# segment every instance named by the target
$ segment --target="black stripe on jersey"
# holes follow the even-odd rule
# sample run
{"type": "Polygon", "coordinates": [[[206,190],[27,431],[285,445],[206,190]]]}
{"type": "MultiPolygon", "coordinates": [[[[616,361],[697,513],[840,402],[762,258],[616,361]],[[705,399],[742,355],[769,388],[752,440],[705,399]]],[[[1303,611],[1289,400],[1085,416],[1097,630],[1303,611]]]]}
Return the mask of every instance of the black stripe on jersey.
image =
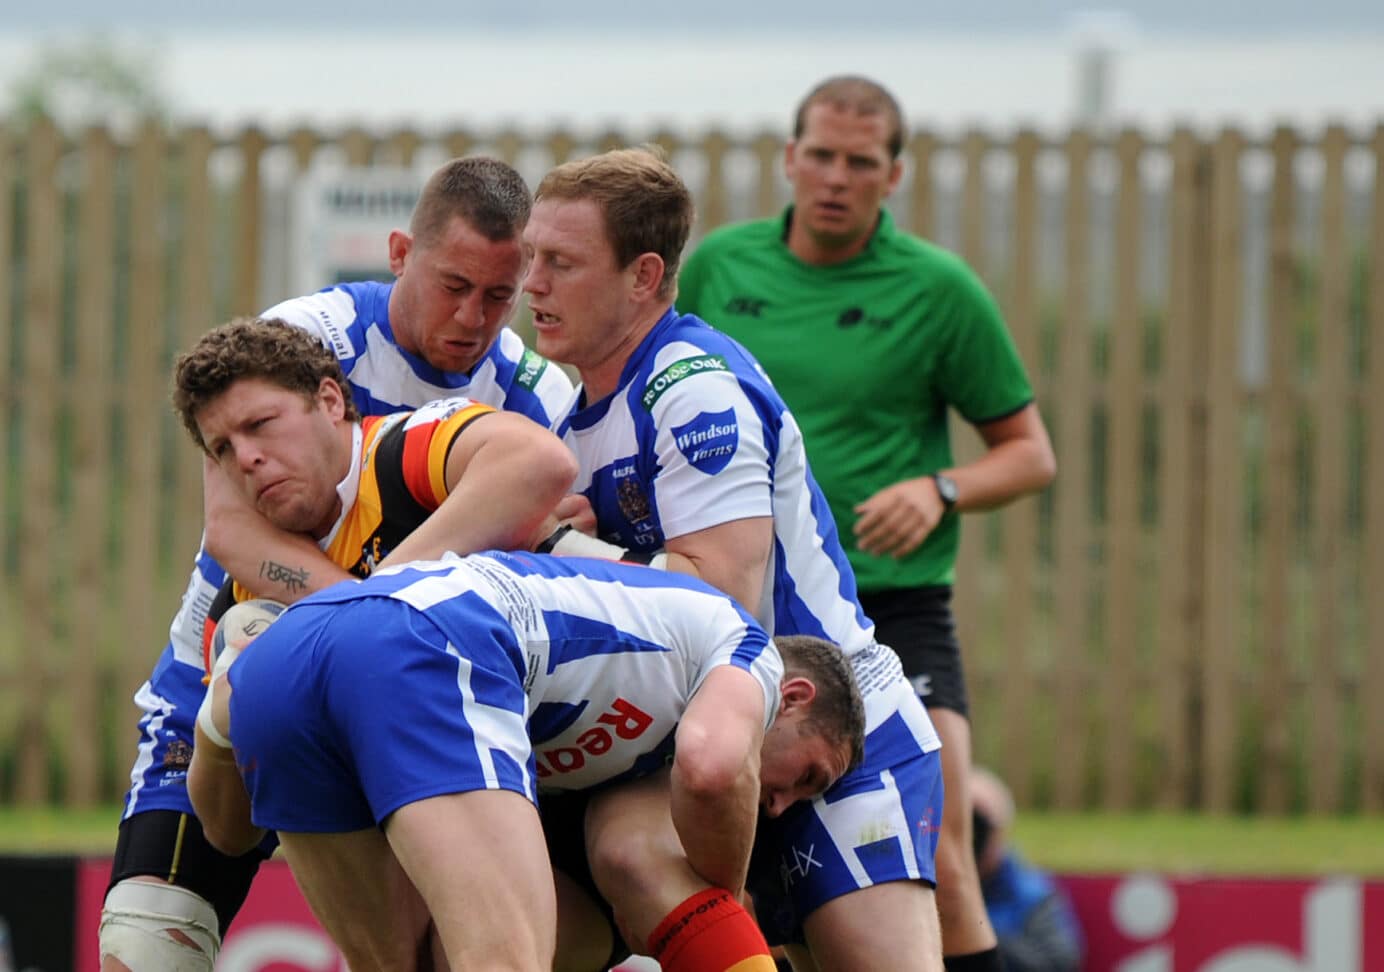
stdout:
{"type": "MultiPolygon", "coordinates": [[[[404,472],[404,452],[408,429],[406,421],[394,424],[380,440],[374,452],[374,473],[380,496],[382,521],[376,533],[379,538],[383,554],[387,556],[400,542],[425,521],[432,511],[423,505],[408,488],[404,472]]],[[[478,418],[491,412],[483,412],[465,421],[456,431],[447,447],[447,455],[465,429],[478,418]]]]}

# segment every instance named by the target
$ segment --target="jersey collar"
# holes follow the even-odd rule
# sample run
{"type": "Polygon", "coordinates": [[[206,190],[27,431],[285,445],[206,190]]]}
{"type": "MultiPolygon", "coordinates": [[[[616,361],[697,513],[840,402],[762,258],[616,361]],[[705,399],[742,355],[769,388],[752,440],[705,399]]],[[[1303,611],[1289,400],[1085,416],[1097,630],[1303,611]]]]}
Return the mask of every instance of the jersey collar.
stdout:
{"type": "MultiPolygon", "coordinates": [[[[859,254],[841,263],[829,265],[833,269],[848,267],[871,254],[876,246],[888,243],[897,232],[896,224],[889,210],[881,208],[876,227],[866,245],[859,254]]],[[[793,259],[803,262],[788,248],[788,239],[795,207],[791,204],[784,209],[780,217],[780,243],[793,259]]]]}
{"type": "Polygon", "coordinates": [[[351,465],[344,479],[337,484],[336,491],[341,503],[341,511],[336,522],[330,531],[319,543],[320,549],[327,550],[351,511],[358,497],[362,466],[361,458],[363,435],[361,423],[358,421],[353,424],[351,455],[351,465]]]}

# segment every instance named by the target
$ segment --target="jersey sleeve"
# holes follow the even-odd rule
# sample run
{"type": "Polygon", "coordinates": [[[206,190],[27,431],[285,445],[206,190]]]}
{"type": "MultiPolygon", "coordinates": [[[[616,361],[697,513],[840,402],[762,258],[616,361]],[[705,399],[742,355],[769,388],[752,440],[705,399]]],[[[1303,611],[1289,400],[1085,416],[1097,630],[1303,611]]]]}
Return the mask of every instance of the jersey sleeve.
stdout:
{"type": "Polygon", "coordinates": [[[977,424],[1009,416],[1031,402],[1034,396],[1026,371],[996,303],[977,276],[965,266],[957,265],[949,281],[950,296],[947,302],[945,352],[937,358],[938,374],[934,376],[943,396],[967,421],[977,424]]]}
{"type": "Polygon", "coordinates": [[[655,428],[654,446],[658,471],[654,480],[654,494],[664,538],[672,538],[738,519],[772,515],[773,459],[778,426],[750,397],[724,356],[673,345],[660,358],[663,368],[656,368],[636,406],[649,411],[655,428]]]}
{"type": "Polygon", "coordinates": [[[365,338],[359,322],[355,297],[351,291],[339,287],[287,300],[265,310],[260,316],[265,319],[280,319],[314,334],[345,363],[353,362],[363,351],[365,338]]]}
{"type": "Polygon", "coordinates": [[[679,615],[685,629],[679,633],[679,642],[688,646],[694,657],[690,659],[689,670],[695,672],[688,698],[694,696],[711,672],[721,666],[729,665],[743,670],[758,682],[763,693],[765,706],[765,729],[774,721],[781,698],[780,687],[784,672],[783,659],[764,629],[734,600],[718,593],[707,593],[712,603],[694,612],[684,612],[679,615]]]}
{"type": "Polygon", "coordinates": [[[433,401],[391,422],[383,422],[375,442],[367,449],[376,468],[382,504],[386,510],[405,507],[430,511],[437,509],[448,494],[445,475],[447,459],[456,440],[474,420],[496,410],[467,398],[458,397],[433,401]]]}

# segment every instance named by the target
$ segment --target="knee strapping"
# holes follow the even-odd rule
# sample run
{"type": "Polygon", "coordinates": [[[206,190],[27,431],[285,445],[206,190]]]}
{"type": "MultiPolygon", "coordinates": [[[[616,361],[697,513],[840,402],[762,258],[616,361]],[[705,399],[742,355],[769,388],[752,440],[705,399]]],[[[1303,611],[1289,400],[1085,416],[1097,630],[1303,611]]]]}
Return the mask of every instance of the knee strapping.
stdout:
{"type": "Polygon", "coordinates": [[[175,885],[127,880],[113,886],[105,899],[99,930],[100,956],[117,959],[134,972],[165,970],[169,972],[211,972],[220,944],[219,924],[214,909],[199,895],[175,885]],[[193,945],[175,938],[170,931],[181,933],[193,945]]]}

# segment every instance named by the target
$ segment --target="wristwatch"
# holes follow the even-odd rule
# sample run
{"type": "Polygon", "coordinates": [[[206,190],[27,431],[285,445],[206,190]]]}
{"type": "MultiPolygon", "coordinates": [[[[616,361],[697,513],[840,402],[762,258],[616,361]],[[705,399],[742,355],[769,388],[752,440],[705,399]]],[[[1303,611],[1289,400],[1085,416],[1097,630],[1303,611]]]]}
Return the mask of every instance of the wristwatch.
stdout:
{"type": "Polygon", "coordinates": [[[955,507],[958,500],[958,490],[955,481],[943,473],[934,473],[931,477],[935,484],[939,496],[943,502],[945,512],[951,512],[955,507]]]}

